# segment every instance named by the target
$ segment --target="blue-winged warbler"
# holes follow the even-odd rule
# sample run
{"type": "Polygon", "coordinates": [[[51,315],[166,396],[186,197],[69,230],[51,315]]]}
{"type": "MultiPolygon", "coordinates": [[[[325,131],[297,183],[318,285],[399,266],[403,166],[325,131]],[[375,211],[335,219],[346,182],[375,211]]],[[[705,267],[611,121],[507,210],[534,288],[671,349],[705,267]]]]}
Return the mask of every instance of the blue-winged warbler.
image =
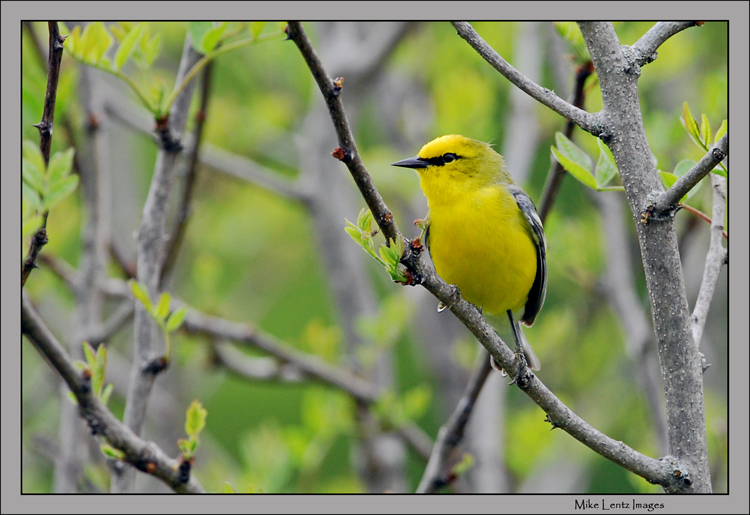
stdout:
{"type": "Polygon", "coordinates": [[[514,183],[504,164],[503,158],[486,143],[457,135],[445,135],[425,144],[416,157],[396,162],[393,166],[412,168],[418,172],[422,189],[429,206],[428,225],[425,239],[437,273],[447,282],[458,287],[463,298],[487,312],[498,315],[507,313],[514,333],[517,356],[524,355],[530,368],[538,371],[541,365],[522,332],[520,324],[514,320],[512,312],[524,309],[519,321],[531,327],[545,300],[547,278],[546,263],[546,242],[541,221],[533,203],[527,194],[514,183]]]}

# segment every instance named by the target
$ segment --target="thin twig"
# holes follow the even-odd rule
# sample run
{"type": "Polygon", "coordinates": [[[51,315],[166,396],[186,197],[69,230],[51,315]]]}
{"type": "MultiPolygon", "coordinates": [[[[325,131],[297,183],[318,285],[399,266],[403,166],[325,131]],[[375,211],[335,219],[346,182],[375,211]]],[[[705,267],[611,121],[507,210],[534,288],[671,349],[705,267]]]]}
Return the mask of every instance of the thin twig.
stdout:
{"type": "MultiPolygon", "coordinates": [[[[556,160],[553,169],[548,175],[541,197],[539,204],[539,215],[542,222],[545,222],[547,216],[551,210],[563,179],[566,173],[564,167],[556,160]]],[[[585,93],[584,86],[587,79],[594,71],[593,65],[590,61],[578,67],[575,76],[575,83],[572,101],[572,105],[578,108],[583,109],[585,98],[585,93]]],[[[568,139],[572,139],[574,130],[576,125],[571,119],[566,122],[564,133],[568,139]]]]}
{"type": "Polygon", "coordinates": [[[727,252],[721,241],[722,234],[726,235],[723,229],[723,223],[726,205],[726,181],[724,177],[713,174],[711,178],[713,193],[713,207],[709,247],[700,288],[692,315],[692,328],[695,342],[699,347],[701,341],[710,305],[714,292],[727,252]]]}
{"type": "Polygon", "coordinates": [[[487,378],[492,370],[490,363],[490,356],[483,353],[480,363],[466,387],[463,395],[453,413],[446,423],[440,429],[431,456],[419,485],[415,493],[431,493],[452,482],[455,478],[452,468],[458,460],[455,451],[463,439],[465,429],[477,399],[487,378]]]}
{"type": "MultiPolygon", "coordinates": [[[[36,126],[40,134],[40,147],[46,167],[49,165],[51,144],[53,130],[56,98],[60,68],[62,58],[64,37],[59,34],[58,22],[49,22],[49,51],[48,76],[43,113],[41,121],[36,126]]],[[[48,241],[46,226],[49,211],[45,211],[42,216],[43,220],[42,225],[31,238],[28,251],[22,266],[22,288],[32,270],[37,267],[36,262],[37,257],[42,248],[48,241]]]]}
{"type": "Polygon", "coordinates": [[[698,25],[692,20],[687,22],[658,22],[637,41],[630,49],[634,52],[635,62],[640,66],[653,62],[657,58],[656,49],[671,37],[685,29],[698,25]]]}

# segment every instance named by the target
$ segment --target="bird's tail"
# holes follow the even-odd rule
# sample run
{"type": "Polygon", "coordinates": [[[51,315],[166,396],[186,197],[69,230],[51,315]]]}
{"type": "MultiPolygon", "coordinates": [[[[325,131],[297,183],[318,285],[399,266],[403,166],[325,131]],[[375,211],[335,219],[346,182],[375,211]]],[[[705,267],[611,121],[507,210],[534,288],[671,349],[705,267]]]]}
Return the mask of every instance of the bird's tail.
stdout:
{"type": "Polygon", "coordinates": [[[541,364],[539,360],[525,336],[522,329],[522,324],[516,321],[512,321],[516,327],[516,330],[521,342],[522,349],[526,358],[528,366],[531,370],[541,370],[541,364]]]}

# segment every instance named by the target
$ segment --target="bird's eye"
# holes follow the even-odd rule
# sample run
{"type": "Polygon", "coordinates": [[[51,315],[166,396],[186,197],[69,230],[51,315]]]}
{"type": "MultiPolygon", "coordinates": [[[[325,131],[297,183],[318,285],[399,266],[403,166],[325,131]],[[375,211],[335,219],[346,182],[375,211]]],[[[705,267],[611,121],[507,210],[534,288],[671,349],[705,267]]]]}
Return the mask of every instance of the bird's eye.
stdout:
{"type": "Polygon", "coordinates": [[[451,153],[447,153],[443,155],[443,162],[446,163],[450,163],[456,160],[457,158],[457,156],[455,154],[451,153]]]}

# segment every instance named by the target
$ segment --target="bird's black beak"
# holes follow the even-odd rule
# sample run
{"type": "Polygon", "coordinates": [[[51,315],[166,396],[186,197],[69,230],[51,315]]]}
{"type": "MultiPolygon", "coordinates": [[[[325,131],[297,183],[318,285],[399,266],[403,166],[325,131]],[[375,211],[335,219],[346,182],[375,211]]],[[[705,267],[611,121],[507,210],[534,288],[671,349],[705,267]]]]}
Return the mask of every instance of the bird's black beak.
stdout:
{"type": "Polygon", "coordinates": [[[394,166],[416,169],[425,168],[429,167],[429,163],[425,160],[418,157],[414,157],[405,159],[392,164],[394,166]]]}

